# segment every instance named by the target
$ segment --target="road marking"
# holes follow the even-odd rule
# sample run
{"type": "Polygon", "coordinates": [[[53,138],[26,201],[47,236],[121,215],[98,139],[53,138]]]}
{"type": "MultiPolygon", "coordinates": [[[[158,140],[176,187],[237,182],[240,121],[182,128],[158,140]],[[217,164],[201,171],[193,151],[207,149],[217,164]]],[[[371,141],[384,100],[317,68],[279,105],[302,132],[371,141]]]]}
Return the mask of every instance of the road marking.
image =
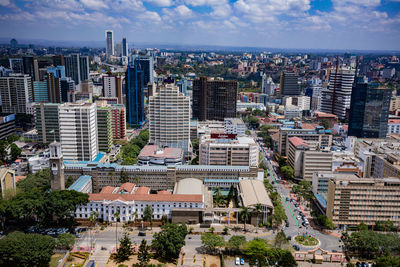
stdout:
{"type": "Polygon", "coordinates": [[[290,212],[298,227],[299,227],[299,224],[296,217],[295,218],[294,214],[291,209],[288,203],[284,197],[282,193],[281,196],[283,200],[286,204],[290,212]]]}

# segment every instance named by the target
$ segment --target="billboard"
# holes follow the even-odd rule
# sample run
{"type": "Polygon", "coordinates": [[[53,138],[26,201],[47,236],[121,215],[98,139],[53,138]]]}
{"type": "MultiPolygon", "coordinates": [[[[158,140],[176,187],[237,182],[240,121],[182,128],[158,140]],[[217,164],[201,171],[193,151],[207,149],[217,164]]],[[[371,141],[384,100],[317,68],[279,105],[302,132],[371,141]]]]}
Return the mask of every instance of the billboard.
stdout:
{"type": "Polygon", "coordinates": [[[216,133],[212,133],[211,136],[212,139],[234,139],[236,138],[236,134],[232,134],[216,133]]]}

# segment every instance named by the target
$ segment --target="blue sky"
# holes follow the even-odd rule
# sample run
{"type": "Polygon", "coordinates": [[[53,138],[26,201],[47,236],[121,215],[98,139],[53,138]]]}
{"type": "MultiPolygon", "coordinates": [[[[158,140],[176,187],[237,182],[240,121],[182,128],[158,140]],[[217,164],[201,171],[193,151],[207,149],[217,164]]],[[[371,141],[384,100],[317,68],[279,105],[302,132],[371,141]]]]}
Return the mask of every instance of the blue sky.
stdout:
{"type": "Polygon", "coordinates": [[[0,37],[74,41],[104,41],[104,30],[109,29],[114,30],[116,42],[126,35],[129,42],[169,43],[174,44],[248,46],[282,48],[300,48],[400,50],[400,0],[16,0],[0,0],[0,37]]]}

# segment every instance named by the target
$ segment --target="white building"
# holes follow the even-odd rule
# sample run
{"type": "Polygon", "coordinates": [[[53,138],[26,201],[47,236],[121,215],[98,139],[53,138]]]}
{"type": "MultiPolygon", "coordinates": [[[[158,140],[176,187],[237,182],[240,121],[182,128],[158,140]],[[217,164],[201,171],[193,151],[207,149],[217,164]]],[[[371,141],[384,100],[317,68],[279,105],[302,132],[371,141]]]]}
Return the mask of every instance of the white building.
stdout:
{"type": "Polygon", "coordinates": [[[400,134],[400,119],[389,119],[388,122],[388,129],[387,134],[388,136],[392,134],[400,134]]]}
{"type": "Polygon", "coordinates": [[[114,55],[114,46],[113,31],[111,30],[107,30],[105,31],[106,47],[106,53],[107,57],[111,57],[109,56],[114,55]]]}
{"type": "Polygon", "coordinates": [[[201,138],[199,148],[200,149],[199,156],[199,165],[217,165],[240,166],[258,166],[258,146],[252,137],[238,136],[234,139],[230,139],[231,137],[226,134],[212,134],[210,135],[203,135],[201,138]]]}
{"type": "Polygon", "coordinates": [[[276,88],[278,87],[273,81],[271,77],[269,77],[267,78],[266,74],[264,74],[262,80],[262,93],[269,95],[269,96],[274,95],[275,95],[276,88]]]}
{"type": "Polygon", "coordinates": [[[246,127],[242,119],[236,118],[226,118],[224,119],[225,127],[225,133],[230,134],[245,135],[246,127]]]}
{"type": "Polygon", "coordinates": [[[98,218],[107,221],[116,221],[115,213],[119,210],[119,217],[121,222],[133,221],[139,219],[143,219],[143,214],[146,206],[150,206],[153,210],[153,219],[160,220],[164,214],[171,219],[173,211],[184,211],[189,209],[193,211],[199,211],[204,208],[206,190],[201,181],[197,179],[190,178],[179,181],[173,193],[169,191],[160,191],[155,194],[150,194],[150,188],[146,187],[138,187],[131,183],[125,183],[118,187],[105,186],[100,193],[94,194],[89,194],[89,201],[86,205],[77,207],[75,214],[75,219],[88,219],[93,212],[98,212],[98,218]]]}
{"type": "Polygon", "coordinates": [[[191,119],[190,97],[186,96],[182,93],[179,92],[179,88],[173,84],[165,84],[160,86],[159,91],[149,98],[149,120],[150,142],[158,145],[181,148],[185,150],[186,152],[189,151],[190,137],[190,117],[191,119]]]}
{"type": "Polygon", "coordinates": [[[322,91],[321,107],[321,111],[326,113],[335,114],[340,119],[345,119],[347,112],[350,108],[352,87],[354,79],[355,74],[354,70],[348,69],[339,69],[338,74],[335,70],[331,70],[329,84],[328,88],[322,91]]]}
{"type": "Polygon", "coordinates": [[[66,103],[60,106],[59,117],[60,141],[61,141],[62,151],[65,160],[80,161],[93,161],[96,157],[98,153],[97,124],[97,120],[96,105],[92,103],[66,103]]]}
{"type": "Polygon", "coordinates": [[[302,116],[302,111],[299,107],[290,105],[289,106],[285,106],[284,111],[285,120],[286,119],[301,118],[302,116]]]}
{"type": "Polygon", "coordinates": [[[30,114],[31,110],[29,104],[32,100],[32,83],[30,75],[13,74],[9,74],[12,76],[6,77],[0,77],[0,94],[2,106],[2,112],[6,113],[23,114],[30,114]]]}
{"type": "Polygon", "coordinates": [[[310,110],[310,97],[308,96],[291,96],[287,97],[284,97],[283,101],[285,106],[293,106],[297,107],[301,110],[310,110]]]}

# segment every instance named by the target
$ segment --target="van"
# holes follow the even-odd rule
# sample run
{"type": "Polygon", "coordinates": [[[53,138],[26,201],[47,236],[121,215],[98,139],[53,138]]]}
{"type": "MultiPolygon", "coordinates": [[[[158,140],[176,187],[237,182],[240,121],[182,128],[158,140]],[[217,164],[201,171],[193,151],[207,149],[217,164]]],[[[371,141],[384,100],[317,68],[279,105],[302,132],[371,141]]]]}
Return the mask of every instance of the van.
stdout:
{"type": "Polygon", "coordinates": [[[238,257],[236,257],[235,261],[235,265],[240,265],[240,258],[238,257]]]}

